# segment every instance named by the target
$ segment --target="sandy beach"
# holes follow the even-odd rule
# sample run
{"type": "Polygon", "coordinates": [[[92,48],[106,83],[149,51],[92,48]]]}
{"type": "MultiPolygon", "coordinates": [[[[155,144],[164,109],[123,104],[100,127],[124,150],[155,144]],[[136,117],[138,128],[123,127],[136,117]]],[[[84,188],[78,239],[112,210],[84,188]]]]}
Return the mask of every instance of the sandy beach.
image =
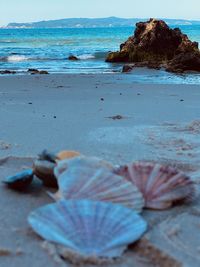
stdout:
{"type": "Polygon", "coordinates": [[[112,161],[121,161],[133,159],[149,158],[161,156],[160,152],[151,148],[147,150],[142,141],[153,130],[159,133],[159,127],[169,127],[173,124],[182,126],[200,118],[199,98],[200,94],[200,85],[181,85],[135,84],[131,79],[131,75],[121,74],[105,75],[59,75],[8,76],[0,77],[0,96],[1,145],[0,153],[2,157],[9,155],[26,156],[34,156],[45,148],[55,151],[65,148],[78,150],[85,154],[101,156],[112,161]],[[108,118],[120,114],[123,118],[119,120],[108,118]]]}
{"type": "MultiPolygon", "coordinates": [[[[200,85],[185,85],[137,84],[133,82],[131,74],[99,74],[95,75],[63,74],[53,74],[49,75],[34,75],[0,76],[0,120],[1,124],[0,139],[0,155],[1,181],[6,176],[21,170],[25,166],[31,166],[33,158],[45,148],[56,152],[65,149],[80,151],[82,154],[101,157],[116,164],[120,164],[136,160],[150,160],[167,163],[177,166],[182,170],[191,175],[193,179],[199,182],[198,177],[200,158],[200,107],[199,103],[200,91],[200,85]]],[[[30,229],[27,222],[27,217],[30,211],[44,204],[52,202],[46,193],[46,189],[36,183],[26,194],[19,194],[6,189],[4,185],[0,183],[0,217],[1,223],[0,232],[0,267],[8,267],[20,266],[25,267],[59,266],[71,266],[69,263],[65,264],[55,255],[55,251],[47,246],[30,229]]],[[[112,265],[117,267],[176,266],[186,266],[198,267],[200,262],[199,231],[200,208],[198,200],[188,206],[179,207],[163,212],[155,212],[145,211],[144,215],[149,224],[149,230],[145,238],[165,253],[160,258],[159,264],[149,255],[142,255],[132,248],[128,250],[121,261],[112,265]],[[191,229],[187,232],[188,224],[191,229]],[[184,230],[179,231],[181,226],[184,230]]]]}

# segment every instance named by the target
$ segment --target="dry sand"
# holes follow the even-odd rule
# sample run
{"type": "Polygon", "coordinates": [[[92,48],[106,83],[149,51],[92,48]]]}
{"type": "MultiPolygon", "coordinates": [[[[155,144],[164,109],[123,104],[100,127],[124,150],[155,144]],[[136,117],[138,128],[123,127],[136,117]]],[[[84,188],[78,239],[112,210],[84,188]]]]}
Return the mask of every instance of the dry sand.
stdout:
{"type": "MultiPolygon", "coordinates": [[[[118,164],[133,160],[145,159],[168,163],[177,166],[189,174],[199,183],[200,149],[200,107],[199,103],[200,95],[200,86],[190,85],[150,85],[134,84],[129,75],[115,74],[111,75],[76,75],[14,76],[0,77],[0,120],[1,124],[0,139],[0,157],[6,159],[0,161],[1,180],[9,174],[13,174],[27,166],[31,166],[34,157],[45,148],[55,151],[63,149],[73,149],[87,155],[99,156],[118,164]]],[[[143,241],[129,249],[124,255],[121,262],[113,263],[115,267],[178,266],[188,266],[196,267],[200,266],[200,214],[199,199],[189,206],[177,207],[169,211],[161,212],[144,211],[144,215],[149,224],[149,229],[143,241]]],[[[56,266],[72,266],[68,263],[63,263],[52,248],[47,245],[30,230],[27,223],[27,217],[30,211],[44,204],[51,202],[44,188],[36,181],[27,193],[21,194],[6,189],[4,185],[0,183],[0,266],[40,267],[47,265],[51,267],[56,266]]]]}

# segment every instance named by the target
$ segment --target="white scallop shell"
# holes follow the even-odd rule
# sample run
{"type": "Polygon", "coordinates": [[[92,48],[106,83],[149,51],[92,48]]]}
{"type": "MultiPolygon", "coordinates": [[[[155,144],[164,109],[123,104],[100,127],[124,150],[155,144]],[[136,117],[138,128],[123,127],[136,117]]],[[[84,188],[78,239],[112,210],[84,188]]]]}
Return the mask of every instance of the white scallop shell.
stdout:
{"type": "Polygon", "coordinates": [[[144,205],[144,200],[141,193],[139,191],[133,184],[122,177],[114,174],[111,170],[111,167],[109,167],[100,161],[93,158],[76,158],[69,161],[63,161],[55,168],[55,172],[58,176],[57,177],[59,189],[58,193],[53,197],[57,200],[62,199],[86,199],[103,201],[121,204],[128,207],[140,212],[144,205]],[[66,167],[64,171],[62,170],[66,167]]]}
{"type": "Polygon", "coordinates": [[[182,172],[176,169],[169,166],[165,166],[158,164],[146,162],[139,162],[133,163],[116,169],[115,173],[123,176],[129,181],[136,185],[142,193],[145,200],[145,207],[155,209],[166,209],[170,207],[174,204],[191,200],[195,197],[196,193],[194,182],[186,175],[182,172]]]}
{"type": "Polygon", "coordinates": [[[92,169],[104,168],[106,169],[113,170],[114,166],[110,163],[106,161],[96,157],[92,157],[80,156],[75,158],[62,160],[58,162],[56,168],[54,169],[54,173],[56,177],[58,177],[70,167],[70,168],[75,166],[76,167],[78,166],[79,168],[82,167],[85,169],[87,168],[92,169]]]}
{"type": "Polygon", "coordinates": [[[77,253],[85,258],[93,257],[111,258],[120,257],[129,244],[138,240],[146,230],[147,226],[146,222],[138,214],[123,206],[110,203],[85,200],[63,200],[53,204],[49,204],[34,211],[29,215],[28,220],[29,223],[35,232],[45,239],[64,246],[70,251],[77,253]]]}

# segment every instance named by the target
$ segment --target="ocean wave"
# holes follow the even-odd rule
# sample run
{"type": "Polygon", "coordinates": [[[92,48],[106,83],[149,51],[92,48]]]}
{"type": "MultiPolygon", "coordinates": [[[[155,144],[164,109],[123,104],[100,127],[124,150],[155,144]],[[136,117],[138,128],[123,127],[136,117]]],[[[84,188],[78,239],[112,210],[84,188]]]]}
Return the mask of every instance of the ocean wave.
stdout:
{"type": "Polygon", "coordinates": [[[105,59],[108,53],[108,51],[104,52],[106,51],[97,51],[99,52],[95,52],[94,55],[96,59],[105,59]]]}
{"type": "Polygon", "coordinates": [[[16,62],[33,61],[48,61],[57,60],[61,60],[63,59],[54,58],[50,58],[34,57],[28,56],[16,54],[12,54],[12,55],[1,57],[0,58],[0,62],[16,62]]]}
{"type": "Polygon", "coordinates": [[[2,40],[1,39],[0,44],[7,44],[18,43],[14,40],[2,40]]]}
{"type": "Polygon", "coordinates": [[[77,57],[82,60],[95,59],[95,55],[91,54],[84,54],[77,57]]]}
{"type": "Polygon", "coordinates": [[[27,61],[29,58],[27,56],[23,55],[11,55],[3,59],[6,61],[10,62],[14,62],[27,61]]]}
{"type": "MultiPolygon", "coordinates": [[[[9,55],[0,57],[0,62],[8,62],[12,63],[16,62],[33,61],[44,61],[42,62],[49,61],[65,61],[66,59],[66,57],[62,57],[59,53],[57,58],[56,55],[50,55],[46,57],[41,57],[37,55],[24,55],[16,53],[10,53],[9,55]]],[[[84,61],[85,60],[92,60],[97,59],[97,60],[101,59],[104,60],[106,56],[107,52],[103,52],[99,51],[98,52],[90,53],[85,53],[83,52],[82,54],[77,53],[77,58],[84,61]]]]}
{"type": "Polygon", "coordinates": [[[92,59],[103,59],[107,57],[105,56],[109,53],[108,52],[102,51],[98,51],[98,52],[93,53],[95,54],[85,54],[78,56],[78,58],[83,60],[92,59]]]}

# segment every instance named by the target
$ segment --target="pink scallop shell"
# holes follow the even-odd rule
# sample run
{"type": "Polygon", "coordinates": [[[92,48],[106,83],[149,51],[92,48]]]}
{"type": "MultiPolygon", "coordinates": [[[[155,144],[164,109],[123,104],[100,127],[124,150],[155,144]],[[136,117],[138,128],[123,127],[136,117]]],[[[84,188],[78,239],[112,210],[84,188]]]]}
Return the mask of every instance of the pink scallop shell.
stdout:
{"type": "Polygon", "coordinates": [[[196,192],[194,183],[189,176],[178,170],[169,166],[146,162],[137,162],[135,163],[131,163],[125,166],[120,167],[115,170],[115,173],[123,176],[129,181],[136,185],[143,195],[145,202],[145,208],[158,209],[160,210],[170,208],[174,204],[183,202],[194,199],[196,192]]]}

